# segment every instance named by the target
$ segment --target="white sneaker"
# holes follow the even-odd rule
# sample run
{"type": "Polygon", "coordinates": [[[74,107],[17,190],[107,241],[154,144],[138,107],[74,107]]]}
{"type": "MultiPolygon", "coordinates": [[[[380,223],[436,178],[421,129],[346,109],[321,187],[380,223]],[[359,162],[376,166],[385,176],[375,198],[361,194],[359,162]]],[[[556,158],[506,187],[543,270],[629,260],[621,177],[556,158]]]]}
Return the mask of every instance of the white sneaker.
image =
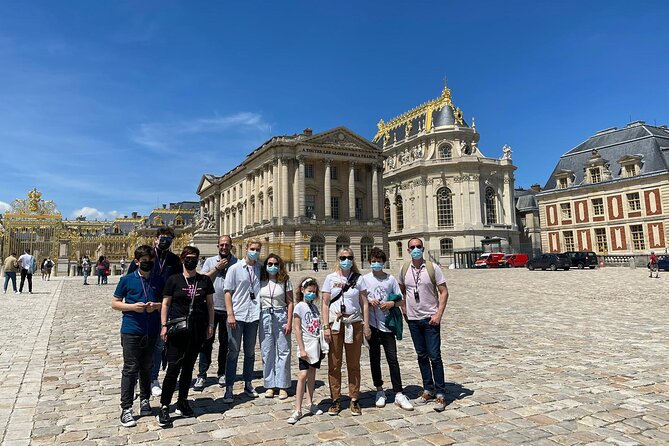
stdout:
{"type": "Polygon", "coordinates": [[[323,413],[323,412],[316,404],[312,404],[309,406],[309,410],[308,410],[311,415],[322,415],[323,413]]]}
{"type": "Polygon", "coordinates": [[[409,400],[407,396],[400,392],[398,392],[395,396],[395,404],[401,408],[408,411],[413,411],[414,407],[409,400]]]}
{"type": "Polygon", "coordinates": [[[223,375],[218,377],[218,382],[219,386],[224,387],[226,386],[225,381],[225,376],[223,375]]]}
{"type": "Polygon", "coordinates": [[[290,424],[294,424],[300,419],[303,417],[302,413],[297,411],[294,411],[287,421],[290,424]]]}
{"type": "Polygon", "coordinates": [[[376,407],[380,408],[385,407],[386,403],[386,398],[385,391],[381,390],[378,390],[376,394],[376,401],[375,403],[376,407]]]}
{"type": "Polygon", "coordinates": [[[198,376],[194,384],[193,389],[197,391],[203,391],[206,381],[204,377],[200,377],[198,376]]]}
{"type": "Polygon", "coordinates": [[[154,380],[151,384],[151,391],[153,396],[156,397],[161,396],[162,392],[162,390],[160,384],[158,380],[154,380]]]}

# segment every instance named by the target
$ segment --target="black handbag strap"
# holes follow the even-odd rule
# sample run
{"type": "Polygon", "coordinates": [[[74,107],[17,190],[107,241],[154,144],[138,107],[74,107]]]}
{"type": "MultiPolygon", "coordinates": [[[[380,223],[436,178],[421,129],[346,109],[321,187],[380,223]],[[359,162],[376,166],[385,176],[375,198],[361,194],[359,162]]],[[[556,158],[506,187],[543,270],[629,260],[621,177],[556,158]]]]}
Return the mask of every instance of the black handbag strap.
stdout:
{"type": "Polygon", "coordinates": [[[361,275],[357,273],[353,273],[349,280],[341,290],[341,292],[334,298],[330,301],[330,305],[331,305],[340,299],[344,294],[347,291],[355,284],[360,276],[361,275]]]}

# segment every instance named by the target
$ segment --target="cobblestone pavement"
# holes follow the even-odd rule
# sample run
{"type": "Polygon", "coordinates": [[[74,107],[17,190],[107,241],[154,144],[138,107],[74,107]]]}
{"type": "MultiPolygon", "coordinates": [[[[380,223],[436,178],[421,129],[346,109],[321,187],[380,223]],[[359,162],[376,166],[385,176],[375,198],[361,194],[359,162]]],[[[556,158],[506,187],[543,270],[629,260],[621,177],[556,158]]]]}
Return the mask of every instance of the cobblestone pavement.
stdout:
{"type": "MultiPolygon", "coordinates": [[[[259,443],[278,445],[330,444],[334,445],[399,444],[421,445],[460,444],[530,444],[534,445],[611,444],[669,444],[669,331],[667,301],[669,274],[650,280],[646,271],[608,268],[599,270],[545,272],[521,270],[445,271],[451,293],[443,327],[443,354],[449,391],[447,411],[436,414],[429,405],[406,413],[392,404],[376,409],[367,353],[363,351],[363,416],[353,418],[346,409],[338,418],[325,415],[305,418],[292,427],[286,423],[294,401],[292,396],[287,400],[242,398],[232,406],[222,403],[223,390],[212,382],[202,393],[190,392],[197,418],[176,418],[173,429],[160,430],[153,417],[139,418],[137,427],[128,429],[119,425],[119,393],[122,358],[119,337],[120,314],[109,309],[115,278],[106,286],[82,286],[79,279],[35,281],[35,295],[0,295],[0,437],[5,445],[74,443],[80,445],[133,444],[137,443],[243,445],[259,443]]],[[[421,379],[409,336],[398,343],[406,393],[416,397],[421,379]]],[[[318,372],[317,399],[327,408],[326,366],[318,372]]],[[[254,382],[262,392],[259,373],[254,382]]],[[[307,274],[294,273],[294,280],[307,274]]]]}

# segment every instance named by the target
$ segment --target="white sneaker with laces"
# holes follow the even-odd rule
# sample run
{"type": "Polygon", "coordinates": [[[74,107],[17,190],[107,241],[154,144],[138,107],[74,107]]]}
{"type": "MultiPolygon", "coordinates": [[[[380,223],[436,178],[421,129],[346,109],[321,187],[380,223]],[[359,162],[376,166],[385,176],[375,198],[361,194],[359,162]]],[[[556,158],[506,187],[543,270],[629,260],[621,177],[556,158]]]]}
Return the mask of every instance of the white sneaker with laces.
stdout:
{"type": "Polygon", "coordinates": [[[153,396],[156,397],[161,396],[162,392],[162,390],[160,384],[158,380],[154,380],[151,384],[151,391],[153,396]]]}
{"type": "Polygon", "coordinates": [[[203,390],[205,386],[205,379],[204,377],[200,377],[198,376],[194,384],[193,389],[197,391],[203,391],[203,390]]]}
{"type": "Polygon", "coordinates": [[[376,399],[375,406],[379,408],[385,407],[386,403],[386,398],[385,391],[383,390],[379,390],[378,392],[377,390],[375,401],[376,399]]]}
{"type": "Polygon", "coordinates": [[[302,413],[297,411],[294,411],[287,421],[290,424],[294,424],[300,419],[303,417],[302,413]]]}
{"type": "Polygon", "coordinates": [[[405,410],[409,411],[413,411],[414,407],[409,400],[407,396],[400,392],[398,392],[395,396],[395,404],[399,407],[405,410]]]}

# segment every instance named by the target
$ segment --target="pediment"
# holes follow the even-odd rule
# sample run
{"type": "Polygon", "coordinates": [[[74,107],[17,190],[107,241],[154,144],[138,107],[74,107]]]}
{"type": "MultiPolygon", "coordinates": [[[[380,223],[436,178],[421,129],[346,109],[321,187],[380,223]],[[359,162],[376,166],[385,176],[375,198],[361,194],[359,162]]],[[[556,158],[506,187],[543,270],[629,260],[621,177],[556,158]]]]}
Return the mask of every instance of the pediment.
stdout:
{"type": "Polygon", "coordinates": [[[198,187],[197,192],[198,195],[202,194],[203,192],[214,184],[212,176],[210,175],[205,174],[202,178],[198,187]]]}
{"type": "Polygon", "coordinates": [[[377,146],[361,136],[344,127],[337,127],[337,128],[317,134],[303,141],[307,144],[322,145],[334,147],[338,147],[368,151],[380,152],[381,151],[377,146]]]}

